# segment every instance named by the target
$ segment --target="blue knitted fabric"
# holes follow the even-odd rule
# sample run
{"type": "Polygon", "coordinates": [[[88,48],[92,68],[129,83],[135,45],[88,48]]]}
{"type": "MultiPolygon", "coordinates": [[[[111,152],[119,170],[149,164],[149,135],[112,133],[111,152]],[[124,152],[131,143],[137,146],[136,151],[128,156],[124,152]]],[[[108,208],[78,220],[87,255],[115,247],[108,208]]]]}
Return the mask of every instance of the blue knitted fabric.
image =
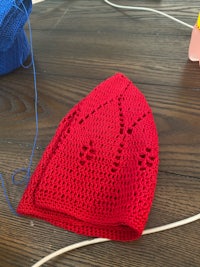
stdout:
{"type": "Polygon", "coordinates": [[[27,58],[30,53],[30,50],[27,38],[23,28],[31,12],[32,8],[32,0],[0,0],[0,75],[8,73],[21,66],[22,64],[27,58]],[[26,8],[27,14],[25,11],[26,8]]]}

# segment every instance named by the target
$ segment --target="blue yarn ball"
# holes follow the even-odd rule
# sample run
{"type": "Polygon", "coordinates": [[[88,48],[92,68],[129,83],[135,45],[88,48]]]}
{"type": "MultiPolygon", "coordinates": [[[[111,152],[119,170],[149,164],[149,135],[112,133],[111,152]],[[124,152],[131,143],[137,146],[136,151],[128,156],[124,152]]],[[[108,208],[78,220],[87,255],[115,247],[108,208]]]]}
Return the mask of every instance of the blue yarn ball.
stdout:
{"type": "Polygon", "coordinates": [[[20,67],[28,57],[30,53],[30,49],[26,35],[23,28],[25,24],[28,19],[32,9],[32,0],[0,0],[0,75],[6,74],[20,67]]]}
{"type": "Polygon", "coordinates": [[[28,57],[30,54],[30,46],[27,39],[25,31],[22,29],[16,36],[15,40],[11,47],[5,51],[0,51],[0,75],[3,75],[13,71],[14,70],[20,67],[28,57]]]}

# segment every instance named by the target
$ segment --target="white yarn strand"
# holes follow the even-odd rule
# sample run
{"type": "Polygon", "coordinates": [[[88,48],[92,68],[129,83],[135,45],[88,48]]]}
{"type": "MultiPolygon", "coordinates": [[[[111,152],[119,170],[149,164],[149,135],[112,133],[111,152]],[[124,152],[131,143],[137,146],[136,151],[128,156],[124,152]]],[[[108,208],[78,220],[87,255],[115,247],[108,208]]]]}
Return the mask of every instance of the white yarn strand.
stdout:
{"type": "Polygon", "coordinates": [[[94,238],[96,239],[88,240],[84,241],[70,245],[66,247],[60,249],[48,255],[33,265],[31,266],[34,267],[39,267],[43,265],[43,264],[56,257],[67,252],[83,247],[95,244],[100,243],[111,241],[111,240],[104,238],[94,238]]]}
{"type": "Polygon", "coordinates": [[[156,13],[160,15],[168,18],[189,28],[193,29],[193,26],[178,19],[172,16],[167,14],[167,13],[154,9],[145,7],[138,7],[130,6],[126,6],[115,4],[107,0],[104,0],[104,2],[113,7],[115,7],[121,9],[127,10],[144,11],[156,13]]]}
{"type": "MultiPolygon", "coordinates": [[[[83,247],[96,244],[107,242],[112,240],[104,238],[95,238],[95,239],[83,241],[75,244],[70,245],[66,247],[60,249],[48,255],[30,267],[39,267],[50,260],[60,255],[73,250],[83,247]]],[[[165,225],[148,229],[144,230],[142,234],[142,235],[146,235],[160,232],[164,231],[178,227],[194,222],[200,219],[200,213],[198,214],[182,220],[165,225]]],[[[186,23],[176,18],[158,10],[150,8],[142,7],[124,6],[115,4],[107,0],[104,0],[104,2],[111,6],[122,9],[127,10],[146,11],[156,13],[163,16],[168,18],[189,28],[193,29],[193,26],[186,23]]]]}
{"type": "Polygon", "coordinates": [[[44,2],[46,0],[32,0],[32,4],[37,4],[41,2],[44,2]]]}
{"type": "Polygon", "coordinates": [[[200,219],[200,213],[199,213],[195,215],[182,220],[178,221],[165,225],[152,228],[144,230],[142,234],[142,235],[146,235],[160,232],[176,228],[181,226],[186,225],[190,223],[194,222],[200,219]]]}
{"type": "MultiPolygon", "coordinates": [[[[43,265],[43,264],[56,257],[67,252],[83,247],[96,244],[107,242],[112,240],[104,238],[95,238],[95,239],[83,241],[60,249],[48,255],[33,265],[31,266],[34,267],[39,267],[43,265]]],[[[175,228],[181,226],[191,223],[200,219],[200,213],[198,214],[193,216],[176,222],[161,226],[144,230],[142,234],[142,235],[146,235],[160,232],[175,228]]]]}

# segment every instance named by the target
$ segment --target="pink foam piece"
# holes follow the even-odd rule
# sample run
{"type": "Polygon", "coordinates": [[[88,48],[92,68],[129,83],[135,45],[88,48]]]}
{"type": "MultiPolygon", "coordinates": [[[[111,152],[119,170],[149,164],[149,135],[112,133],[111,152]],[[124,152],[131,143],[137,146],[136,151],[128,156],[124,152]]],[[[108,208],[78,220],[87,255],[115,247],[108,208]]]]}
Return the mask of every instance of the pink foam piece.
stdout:
{"type": "Polygon", "coordinates": [[[193,61],[199,61],[200,63],[200,29],[196,26],[198,25],[195,25],[192,31],[192,33],[189,47],[189,51],[188,55],[190,60],[193,61]]]}

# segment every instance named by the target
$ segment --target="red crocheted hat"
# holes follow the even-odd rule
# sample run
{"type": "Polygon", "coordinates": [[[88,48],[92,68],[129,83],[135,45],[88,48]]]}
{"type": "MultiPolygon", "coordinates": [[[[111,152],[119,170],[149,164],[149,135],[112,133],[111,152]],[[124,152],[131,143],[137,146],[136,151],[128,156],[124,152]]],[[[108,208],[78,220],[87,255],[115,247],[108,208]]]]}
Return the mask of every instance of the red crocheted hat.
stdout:
{"type": "Polygon", "coordinates": [[[155,189],[158,169],[158,137],[156,127],[150,107],[141,92],[123,75],[119,73],[100,84],[85,98],[74,107],[61,121],[55,135],[45,151],[26,189],[17,209],[18,213],[43,219],[57,226],[81,234],[98,237],[104,237],[115,240],[127,241],[136,239],[140,237],[145,226],[152,203],[155,189]]]}

